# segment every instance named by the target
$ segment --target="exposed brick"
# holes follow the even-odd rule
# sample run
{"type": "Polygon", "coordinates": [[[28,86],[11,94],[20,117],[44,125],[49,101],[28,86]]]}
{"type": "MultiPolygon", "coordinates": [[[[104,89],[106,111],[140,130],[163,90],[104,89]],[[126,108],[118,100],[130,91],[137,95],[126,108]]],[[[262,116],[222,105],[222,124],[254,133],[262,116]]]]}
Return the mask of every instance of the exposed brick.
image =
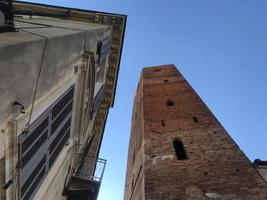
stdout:
{"type": "Polygon", "coordinates": [[[173,65],[167,65],[163,66],[153,67],[143,69],[134,101],[134,105],[132,117],[131,135],[129,144],[128,159],[124,200],[137,200],[141,199],[152,200],[158,199],[167,200],[174,199],[172,200],[225,199],[260,200],[267,199],[267,184],[244,154],[193,89],[173,65]],[[172,141],[177,138],[183,143],[188,159],[178,161],[172,141]]]}

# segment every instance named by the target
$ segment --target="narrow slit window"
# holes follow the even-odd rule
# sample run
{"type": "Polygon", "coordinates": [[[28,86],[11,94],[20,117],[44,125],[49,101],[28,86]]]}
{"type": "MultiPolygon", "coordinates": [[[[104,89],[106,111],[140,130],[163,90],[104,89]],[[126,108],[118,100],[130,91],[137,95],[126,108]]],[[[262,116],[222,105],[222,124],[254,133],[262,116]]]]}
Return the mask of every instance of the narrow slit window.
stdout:
{"type": "Polygon", "coordinates": [[[179,160],[183,160],[187,159],[186,151],[183,144],[179,139],[175,139],[173,142],[173,144],[178,161],[179,160]]]}
{"type": "Polygon", "coordinates": [[[135,161],[135,149],[133,152],[132,162],[134,165],[135,161]]]}

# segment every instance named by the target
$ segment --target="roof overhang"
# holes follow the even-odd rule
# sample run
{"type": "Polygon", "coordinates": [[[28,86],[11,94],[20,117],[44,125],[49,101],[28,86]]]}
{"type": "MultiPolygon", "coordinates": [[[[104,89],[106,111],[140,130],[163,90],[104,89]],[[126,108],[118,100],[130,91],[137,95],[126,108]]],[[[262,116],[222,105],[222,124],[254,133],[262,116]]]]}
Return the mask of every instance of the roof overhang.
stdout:
{"type": "Polygon", "coordinates": [[[111,13],[102,12],[87,10],[72,8],[63,7],[55,6],[33,3],[18,1],[14,1],[13,6],[13,11],[15,15],[30,15],[45,16],[78,21],[96,24],[108,25],[112,27],[112,41],[111,52],[109,58],[109,65],[107,73],[107,94],[106,103],[113,108],[115,96],[118,77],[124,38],[127,17],[126,15],[111,13]]]}

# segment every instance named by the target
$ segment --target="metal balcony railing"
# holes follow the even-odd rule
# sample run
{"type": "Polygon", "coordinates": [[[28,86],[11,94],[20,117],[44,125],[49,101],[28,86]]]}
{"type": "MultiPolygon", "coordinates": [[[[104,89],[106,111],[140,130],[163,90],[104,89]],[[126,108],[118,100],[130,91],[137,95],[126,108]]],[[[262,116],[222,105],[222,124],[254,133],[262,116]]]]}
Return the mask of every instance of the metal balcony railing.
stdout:
{"type": "Polygon", "coordinates": [[[68,200],[78,200],[76,199],[85,200],[96,200],[98,195],[99,190],[102,180],[106,164],[106,160],[104,159],[93,157],[88,155],[88,148],[78,145],[77,146],[74,164],[71,178],[70,179],[67,190],[68,192],[68,200]]]}
{"type": "Polygon", "coordinates": [[[77,159],[81,161],[77,163],[80,165],[77,165],[74,171],[74,176],[82,177],[82,178],[99,182],[103,181],[102,180],[106,164],[106,160],[104,159],[87,156],[85,156],[84,158],[82,154],[78,154],[77,159]]]}

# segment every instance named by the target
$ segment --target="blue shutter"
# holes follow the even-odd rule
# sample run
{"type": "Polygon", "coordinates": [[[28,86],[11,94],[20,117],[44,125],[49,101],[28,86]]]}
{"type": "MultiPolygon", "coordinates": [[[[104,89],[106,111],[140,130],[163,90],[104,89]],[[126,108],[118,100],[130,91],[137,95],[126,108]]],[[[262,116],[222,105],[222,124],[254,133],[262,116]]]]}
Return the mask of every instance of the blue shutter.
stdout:
{"type": "Polygon", "coordinates": [[[93,112],[95,112],[100,106],[105,97],[106,85],[104,85],[106,84],[102,85],[95,97],[94,99],[93,108],[93,112]]]}
{"type": "Polygon", "coordinates": [[[24,200],[28,200],[33,199],[34,194],[36,193],[38,189],[53,163],[54,162],[70,136],[71,119],[72,113],[74,89],[74,86],[71,86],[66,92],[51,105],[48,107],[46,111],[39,116],[30,126],[27,132],[21,134],[18,139],[20,148],[19,147],[20,167],[19,181],[20,185],[20,199],[24,200]]]}

